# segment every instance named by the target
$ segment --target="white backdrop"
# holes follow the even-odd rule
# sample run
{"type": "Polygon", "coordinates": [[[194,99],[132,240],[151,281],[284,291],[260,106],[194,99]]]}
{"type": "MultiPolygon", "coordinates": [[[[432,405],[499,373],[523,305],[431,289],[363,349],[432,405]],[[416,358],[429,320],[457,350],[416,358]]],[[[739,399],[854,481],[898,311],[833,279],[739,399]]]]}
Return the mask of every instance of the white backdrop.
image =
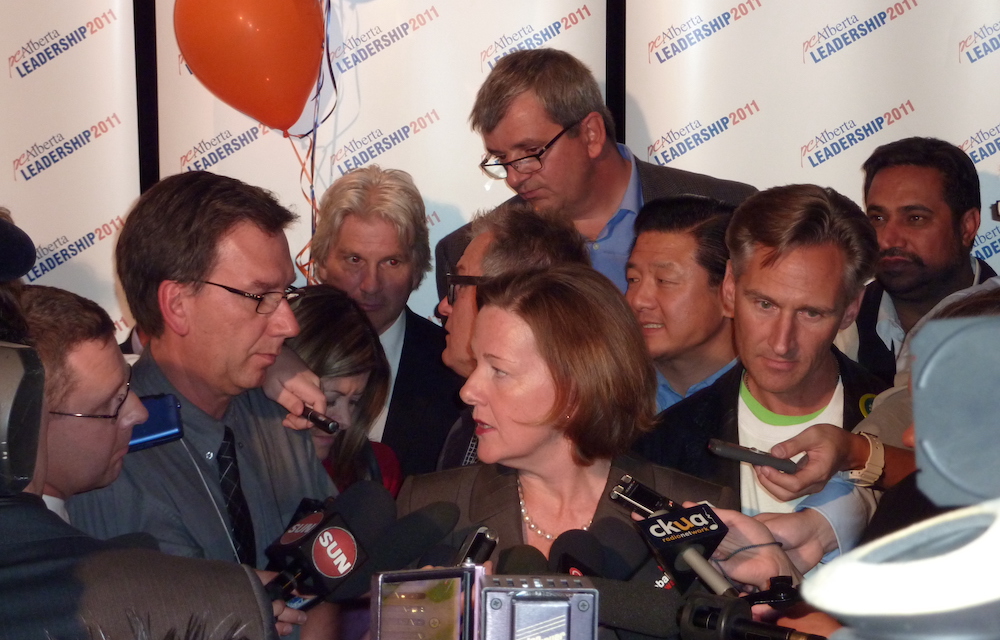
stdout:
{"type": "Polygon", "coordinates": [[[1000,56],[1000,2],[994,1],[903,0],[895,3],[858,0],[745,0],[739,3],[716,0],[630,0],[626,17],[627,141],[639,157],[663,164],[747,182],[761,188],[804,181],[831,187],[862,203],[862,164],[877,146],[909,136],[934,136],[963,147],[976,162],[982,185],[983,217],[975,252],[1000,269],[1000,237],[989,207],[1000,198],[1000,155],[996,155],[1000,128],[1000,86],[997,82],[1000,56]]]}
{"type": "Polygon", "coordinates": [[[28,2],[6,2],[0,10],[0,46],[7,60],[7,73],[0,80],[0,113],[4,114],[0,134],[0,153],[8,169],[0,173],[0,205],[10,208],[16,222],[36,242],[36,264],[24,281],[70,289],[95,300],[108,310],[121,333],[131,323],[116,293],[112,254],[122,218],[139,193],[132,0],[73,1],[35,0],[28,2]]]}
{"type": "MultiPolygon", "coordinates": [[[[513,0],[499,3],[462,0],[428,0],[422,3],[376,0],[369,2],[334,2],[329,30],[339,98],[335,113],[318,129],[315,188],[317,197],[346,170],[373,163],[410,172],[425,200],[432,248],[439,239],[468,220],[477,209],[497,205],[511,195],[504,183],[487,179],[477,167],[483,153],[481,139],[470,130],[467,121],[475,93],[495,60],[504,51],[521,46],[551,46],[570,51],[588,63],[603,86],[605,74],[605,14],[603,2],[513,0]],[[392,44],[372,54],[360,53],[368,42],[397,30],[392,44]],[[391,141],[381,153],[371,145],[388,137],[391,141]]],[[[202,167],[267,188],[302,218],[289,235],[293,254],[304,248],[311,234],[308,183],[302,176],[302,159],[308,146],[305,140],[284,138],[214,98],[185,67],[173,33],[173,1],[157,3],[161,175],[202,167]],[[244,136],[254,139],[236,152],[205,167],[212,141],[244,136]]],[[[430,317],[437,302],[432,272],[410,299],[410,306],[417,312],[430,317]]]]}
{"type": "MultiPolygon", "coordinates": [[[[877,145],[911,135],[933,135],[960,145],[976,160],[983,186],[983,220],[975,251],[1000,268],[1000,226],[988,212],[1000,195],[1000,87],[1000,1],[905,0],[895,3],[854,0],[744,0],[738,4],[716,0],[629,0],[626,31],[627,141],[639,158],[767,187],[799,181],[831,186],[861,201],[861,163],[877,145]]],[[[426,201],[432,245],[478,210],[509,198],[505,184],[486,179],[477,168],[483,147],[466,122],[474,95],[496,57],[510,48],[543,45],[567,50],[582,58],[605,84],[605,3],[517,0],[501,3],[435,0],[419,3],[335,1],[329,28],[339,93],[337,111],[319,128],[315,184],[317,196],[348,167],[373,162],[411,172],[426,201]],[[373,39],[405,25],[405,33],[372,56],[358,53],[373,39]],[[373,142],[395,135],[397,141],[374,158],[364,155],[373,142]]],[[[133,42],[131,1],[9,2],[0,7],[0,39],[9,62],[0,101],[5,116],[0,143],[9,170],[0,173],[0,201],[38,244],[38,264],[25,280],[72,289],[105,305],[124,333],[130,320],[116,294],[112,255],[118,225],[138,192],[133,42]]],[[[208,168],[270,189],[303,219],[289,235],[293,253],[306,247],[311,230],[307,180],[301,175],[306,141],[284,138],[214,98],[186,68],[173,35],[173,0],[157,2],[161,174],[168,175],[192,168],[208,168]],[[221,158],[218,147],[228,142],[232,152],[221,158]]],[[[410,299],[417,312],[430,316],[436,302],[432,277],[410,299]]]]}

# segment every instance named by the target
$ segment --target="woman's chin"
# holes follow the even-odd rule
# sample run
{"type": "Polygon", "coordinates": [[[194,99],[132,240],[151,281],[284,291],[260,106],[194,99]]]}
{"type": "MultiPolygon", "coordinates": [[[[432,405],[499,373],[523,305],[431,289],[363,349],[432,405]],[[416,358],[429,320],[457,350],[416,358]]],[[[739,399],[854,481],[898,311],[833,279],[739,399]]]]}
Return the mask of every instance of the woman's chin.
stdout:
{"type": "Polygon", "coordinates": [[[324,460],[329,456],[333,443],[333,436],[323,432],[317,433],[311,434],[313,443],[318,457],[320,460],[324,460]]]}

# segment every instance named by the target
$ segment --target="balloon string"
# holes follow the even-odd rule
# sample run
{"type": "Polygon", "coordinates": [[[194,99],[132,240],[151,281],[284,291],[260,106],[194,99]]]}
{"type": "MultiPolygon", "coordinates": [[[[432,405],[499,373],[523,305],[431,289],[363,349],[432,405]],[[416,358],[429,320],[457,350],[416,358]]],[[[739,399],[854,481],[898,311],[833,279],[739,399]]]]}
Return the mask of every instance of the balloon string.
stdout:
{"type": "Polygon", "coordinates": [[[289,139],[300,166],[300,188],[303,196],[310,205],[310,212],[311,230],[310,239],[296,256],[295,262],[296,266],[306,279],[309,284],[315,284],[316,280],[313,274],[314,262],[309,254],[311,242],[311,237],[315,232],[318,216],[318,206],[316,201],[314,185],[315,171],[314,153],[316,140],[315,134],[306,139],[307,145],[304,156],[300,152],[295,140],[289,139]],[[308,182],[308,192],[303,183],[303,179],[308,182]]]}
{"type": "MultiPolygon", "coordinates": [[[[304,159],[300,153],[294,140],[290,140],[300,165],[300,185],[303,195],[310,206],[310,238],[314,235],[317,227],[319,210],[315,190],[316,166],[316,152],[318,148],[318,129],[333,113],[339,101],[339,96],[330,53],[330,24],[332,13],[331,0],[326,0],[323,4],[325,20],[324,37],[324,55],[333,90],[333,101],[327,114],[320,118],[320,107],[325,75],[321,72],[317,80],[313,103],[313,126],[310,131],[295,137],[306,138],[308,143],[304,159]],[[308,193],[301,184],[304,177],[308,182],[308,193]]],[[[314,273],[315,262],[310,253],[311,238],[296,256],[295,264],[310,284],[317,283],[314,273]]]]}
{"type": "MultiPolygon", "coordinates": [[[[326,0],[324,5],[325,25],[324,51],[323,53],[331,83],[333,96],[332,103],[328,112],[318,122],[314,117],[314,133],[320,124],[325,123],[329,117],[333,114],[339,101],[339,93],[334,72],[334,66],[330,53],[331,49],[330,42],[330,25],[332,13],[331,0],[326,0]]],[[[317,85],[316,100],[316,107],[318,111],[324,76],[321,72],[317,85]]]]}
{"type": "MultiPolygon", "coordinates": [[[[319,125],[324,124],[334,112],[339,102],[339,92],[334,71],[334,64],[330,53],[331,49],[330,42],[330,25],[332,10],[330,0],[325,0],[324,9],[325,20],[324,47],[323,56],[332,87],[332,103],[328,111],[322,118],[318,118],[314,115],[313,127],[310,131],[299,134],[293,134],[297,137],[304,137],[315,133],[319,125]]],[[[315,111],[318,111],[321,103],[321,94],[324,87],[324,74],[320,72],[313,98],[315,111]]]]}

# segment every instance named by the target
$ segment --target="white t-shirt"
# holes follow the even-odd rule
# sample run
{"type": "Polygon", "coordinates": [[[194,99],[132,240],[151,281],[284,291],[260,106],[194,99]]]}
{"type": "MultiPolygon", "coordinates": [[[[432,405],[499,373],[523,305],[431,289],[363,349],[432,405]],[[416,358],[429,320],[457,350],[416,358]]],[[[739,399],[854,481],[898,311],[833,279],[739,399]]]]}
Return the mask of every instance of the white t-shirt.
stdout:
{"type": "MultiPolygon", "coordinates": [[[[744,382],[741,383],[738,411],[738,423],[739,445],[767,452],[776,444],[795,436],[813,424],[825,423],[839,426],[843,426],[843,415],[844,391],[842,381],[838,378],[836,389],[828,405],[817,413],[804,416],[785,416],[773,413],[765,408],[751,395],[744,382]]],[[[766,512],[777,513],[791,513],[803,498],[785,502],[777,499],[760,484],[751,464],[740,462],[741,511],[751,516],[766,512]]]]}

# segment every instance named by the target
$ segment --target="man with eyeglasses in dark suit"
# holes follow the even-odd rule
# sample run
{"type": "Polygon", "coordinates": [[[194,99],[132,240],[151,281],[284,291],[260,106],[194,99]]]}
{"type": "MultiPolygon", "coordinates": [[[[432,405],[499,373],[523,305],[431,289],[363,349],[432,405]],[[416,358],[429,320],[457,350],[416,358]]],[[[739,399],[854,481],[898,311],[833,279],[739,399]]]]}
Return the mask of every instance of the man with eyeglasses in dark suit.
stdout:
{"type": "MultiPolygon", "coordinates": [[[[502,180],[518,195],[514,198],[528,202],[538,214],[570,220],[586,240],[593,267],[611,279],[623,293],[626,289],[625,268],[634,236],[633,222],[642,204],[655,198],[687,194],[709,196],[736,206],[757,190],[749,185],[644,162],[638,159],[626,146],[617,144],[613,117],[603,101],[599,87],[592,73],[582,62],[566,52],[546,48],[513,52],[499,60],[477,93],[470,120],[473,129],[482,135],[486,153],[480,168],[491,178],[502,180]]],[[[466,225],[442,239],[435,249],[439,298],[444,296],[445,274],[452,273],[469,240],[466,225]]]]}

